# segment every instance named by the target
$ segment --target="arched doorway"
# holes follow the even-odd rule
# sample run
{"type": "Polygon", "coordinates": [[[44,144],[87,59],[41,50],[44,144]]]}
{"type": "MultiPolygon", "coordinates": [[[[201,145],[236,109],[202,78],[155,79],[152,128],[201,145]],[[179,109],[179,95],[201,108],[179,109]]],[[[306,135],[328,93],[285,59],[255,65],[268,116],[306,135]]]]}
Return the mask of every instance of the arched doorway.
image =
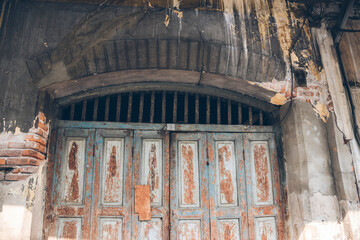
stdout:
{"type": "Polygon", "coordinates": [[[280,184],[274,134],[272,109],[262,106],[255,98],[253,102],[240,94],[215,88],[206,88],[190,85],[135,85],[131,92],[126,86],[113,92],[101,90],[77,95],[77,101],[71,98],[61,100],[61,120],[56,123],[56,141],[50,207],[45,215],[44,226],[49,237],[65,238],[124,239],[260,239],[284,239],[283,216],[280,197],[280,184]],[[142,215],[138,209],[149,204],[142,215]],[[147,185],[145,192],[138,190],[147,185]],[[140,203],[137,195],[143,197],[140,203]]]}

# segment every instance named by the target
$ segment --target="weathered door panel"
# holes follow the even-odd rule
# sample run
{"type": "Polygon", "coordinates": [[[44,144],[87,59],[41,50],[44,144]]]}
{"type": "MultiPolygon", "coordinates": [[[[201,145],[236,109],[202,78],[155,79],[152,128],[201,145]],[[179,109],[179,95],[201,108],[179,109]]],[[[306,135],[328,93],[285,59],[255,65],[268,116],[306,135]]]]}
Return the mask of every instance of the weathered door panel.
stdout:
{"type": "Polygon", "coordinates": [[[131,239],[131,217],[132,173],[132,138],[133,132],[125,130],[114,130],[96,129],[95,146],[95,159],[93,187],[92,210],[92,239],[131,239]]]}
{"type": "Polygon", "coordinates": [[[208,143],[209,170],[210,209],[211,239],[248,239],[248,226],[247,217],[246,194],[246,182],[244,166],[243,152],[242,135],[238,133],[210,133],[207,135],[208,143]]]}
{"type": "Polygon", "coordinates": [[[171,141],[170,194],[170,206],[171,210],[170,219],[171,224],[170,233],[171,239],[210,239],[209,213],[208,178],[208,171],[206,147],[206,134],[192,134],[194,133],[180,134],[172,134],[171,141]]]}
{"type": "Polygon", "coordinates": [[[151,220],[147,221],[138,221],[138,214],[133,213],[133,239],[169,239],[169,162],[169,134],[164,132],[144,131],[136,131],[134,142],[135,143],[134,150],[133,168],[134,178],[134,185],[150,185],[151,220]]]}
{"type": "Polygon", "coordinates": [[[49,223],[49,233],[48,237],[53,237],[59,239],[81,239],[90,237],[90,229],[91,195],[93,175],[93,156],[94,130],[86,129],[60,129],[58,132],[54,169],[52,202],[53,206],[51,216],[55,216],[53,221],[49,223]]]}
{"type": "Polygon", "coordinates": [[[246,173],[248,182],[247,185],[247,194],[249,225],[250,239],[262,240],[265,239],[284,239],[284,229],[283,214],[280,199],[280,184],[274,135],[269,133],[249,133],[244,135],[245,161],[246,173]]]}

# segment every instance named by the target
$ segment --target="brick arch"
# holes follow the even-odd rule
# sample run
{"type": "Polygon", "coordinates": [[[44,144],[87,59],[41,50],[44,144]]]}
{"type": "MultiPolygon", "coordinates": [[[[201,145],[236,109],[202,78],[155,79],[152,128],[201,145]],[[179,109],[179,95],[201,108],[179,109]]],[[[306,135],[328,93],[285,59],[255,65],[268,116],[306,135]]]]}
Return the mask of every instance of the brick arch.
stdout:
{"type": "MultiPolygon", "coordinates": [[[[144,39],[123,39],[103,41],[76,57],[69,57],[63,61],[54,63],[53,56],[53,52],[47,52],[27,60],[27,63],[30,74],[39,87],[43,88],[56,82],[70,79],[74,80],[99,74],[130,70],[159,69],[184,70],[202,73],[209,73],[248,81],[259,82],[268,82],[274,79],[284,79],[285,75],[285,64],[283,60],[279,59],[275,56],[269,55],[258,50],[246,49],[245,51],[242,46],[229,45],[223,42],[216,42],[187,39],[169,39],[148,38],[144,39]]],[[[85,48],[81,43],[75,46],[80,49],[85,48]]]]}

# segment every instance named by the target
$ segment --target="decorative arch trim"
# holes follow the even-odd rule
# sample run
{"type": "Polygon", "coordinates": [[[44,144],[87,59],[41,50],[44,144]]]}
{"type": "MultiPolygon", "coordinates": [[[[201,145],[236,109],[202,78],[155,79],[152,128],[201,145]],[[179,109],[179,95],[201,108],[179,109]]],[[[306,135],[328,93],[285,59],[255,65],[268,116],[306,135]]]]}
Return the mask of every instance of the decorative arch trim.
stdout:
{"type": "Polygon", "coordinates": [[[214,96],[224,97],[256,107],[265,111],[272,111],[279,108],[277,106],[270,103],[271,99],[276,93],[240,79],[213,74],[182,70],[154,69],[148,70],[130,70],[114,72],[90,76],[74,80],[70,80],[50,85],[42,89],[46,91],[61,105],[65,105],[75,101],[91,97],[111,94],[119,92],[155,90],[171,90],[193,92],[210,94],[214,96]]]}

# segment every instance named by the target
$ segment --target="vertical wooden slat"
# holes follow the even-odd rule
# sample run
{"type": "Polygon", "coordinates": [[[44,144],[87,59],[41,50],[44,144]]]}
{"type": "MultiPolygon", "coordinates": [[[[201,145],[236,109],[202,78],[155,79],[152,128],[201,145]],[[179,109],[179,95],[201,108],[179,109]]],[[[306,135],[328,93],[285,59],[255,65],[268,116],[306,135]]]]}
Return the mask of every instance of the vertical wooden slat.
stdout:
{"type": "Polygon", "coordinates": [[[242,107],[240,103],[238,103],[238,124],[242,124],[242,107]]]}
{"type": "Polygon", "coordinates": [[[155,103],[155,93],[153,90],[151,93],[151,101],[150,116],[150,123],[153,123],[154,121],[154,115],[155,105],[154,107],[155,103]]]}
{"type": "Polygon", "coordinates": [[[196,94],[195,105],[195,123],[198,124],[199,122],[199,94],[196,94]]]}
{"type": "Polygon", "coordinates": [[[131,122],[132,106],[132,101],[133,95],[131,91],[129,94],[128,105],[127,120],[127,122],[131,122]]]}
{"type": "Polygon", "coordinates": [[[260,110],[259,115],[260,126],[264,125],[263,124],[263,112],[264,111],[260,110]]]}
{"type": "Polygon", "coordinates": [[[93,121],[97,121],[98,108],[98,104],[99,100],[100,99],[96,98],[94,104],[93,119],[93,121]]]}
{"type": "Polygon", "coordinates": [[[188,123],[188,93],[185,93],[184,106],[184,123],[188,123]]]}
{"type": "Polygon", "coordinates": [[[207,96],[206,109],[206,124],[210,124],[210,96],[207,96]]]}
{"type": "Polygon", "coordinates": [[[162,93],[162,123],[165,123],[166,119],[166,93],[164,90],[162,93]]]}
{"type": "Polygon", "coordinates": [[[121,94],[118,94],[117,97],[117,101],[116,116],[116,122],[119,122],[120,120],[121,103],[121,94]]]}
{"type": "Polygon", "coordinates": [[[231,125],[232,124],[232,120],[231,105],[231,100],[228,100],[228,124],[231,125]]]}
{"type": "Polygon", "coordinates": [[[177,121],[177,92],[174,92],[174,96],[173,107],[173,123],[176,123],[177,121]]]}
{"type": "Polygon", "coordinates": [[[105,112],[105,121],[108,121],[109,113],[109,108],[110,100],[110,96],[108,96],[106,97],[105,112]]]}
{"type": "Polygon", "coordinates": [[[81,120],[84,121],[86,120],[86,112],[87,104],[87,100],[85,100],[83,101],[82,110],[82,115],[81,120]]]}
{"type": "Polygon", "coordinates": [[[249,125],[252,125],[253,123],[252,111],[252,107],[249,107],[249,125]]]}
{"type": "Polygon", "coordinates": [[[71,104],[70,119],[70,120],[74,120],[75,108],[75,104],[71,104]]]}
{"type": "Polygon", "coordinates": [[[220,97],[218,97],[217,100],[217,124],[220,124],[221,122],[221,106],[220,97]]]}
{"type": "Polygon", "coordinates": [[[141,123],[143,120],[143,116],[144,100],[144,94],[142,91],[140,95],[139,110],[139,122],[141,123]]]}

